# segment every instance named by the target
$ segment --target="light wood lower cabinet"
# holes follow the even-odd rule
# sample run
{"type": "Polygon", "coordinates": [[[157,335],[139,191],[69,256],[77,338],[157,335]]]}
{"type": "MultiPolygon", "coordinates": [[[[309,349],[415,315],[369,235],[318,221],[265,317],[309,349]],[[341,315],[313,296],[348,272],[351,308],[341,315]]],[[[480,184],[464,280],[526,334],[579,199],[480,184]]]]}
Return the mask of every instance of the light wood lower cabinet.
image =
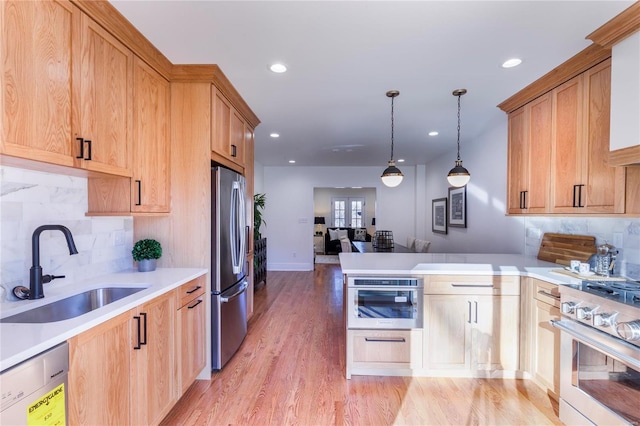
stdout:
{"type": "Polygon", "coordinates": [[[182,381],[176,377],[179,370],[181,374],[185,370],[177,364],[177,357],[184,362],[186,354],[194,354],[186,364],[193,367],[203,365],[204,355],[199,353],[204,351],[204,308],[193,317],[176,315],[179,299],[174,291],[170,291],[87,331],[70,339],[69,398],[69,423],[75,425],[116,424],[120,425],[137,424],[151,425],[159,423],[175,404],[185,388],[193,382],[193,373],[183,375],[182,381]],[[180,339],[176,341],[176,321],[184,329],[180,339]],[[185,336],[198,336],[199,341],[185,336]],[[180,355],[176,356],[178,343],[180,355]]]}
{"type": "Polygon", "coordinates": [[[534,335],[534,355],[532,375],[539,385],[545,389],[557,400],[560,388],[559,366],[560,356],[560,331],[552,326],[549,320],[560,320],[560,310],[555,306],[536,300],[533,312],[534,335]]]}
{"type": "Polygon", "coordinates": [[[426,369],[443,370],[501,370],[516,371],[519,365],[518,358],[519,314],[519,296],[495,296],[425,295],[424,364],[426,369]]]}
{"type": "Polygon", "coordinates": [[[480,371],[507,371],[516,372],[519,368],[520,278],[516,276],[434,275],[425,277],[424,316],[424,358],[423,362],[425,370],[455,370],[460,374],[474,374],[480,371]]]}
{"type": "Polygon", "coordinates": [[[176,290],[176,300],[180,301],[177,312],[176,335],[177,377],[180,394],[184,393],[195,380],[206,364],[205,337],[205,277],[201,277],[185,284],[176,290]]]}
{"type": "Polygon", "coordinates": [[[411,330],[361,330],[349,329],[347,333],[347,379],[353,374],[410,375],[410,370],[421,368],[422,360],[422,330],[417,329],[411,330]]]}

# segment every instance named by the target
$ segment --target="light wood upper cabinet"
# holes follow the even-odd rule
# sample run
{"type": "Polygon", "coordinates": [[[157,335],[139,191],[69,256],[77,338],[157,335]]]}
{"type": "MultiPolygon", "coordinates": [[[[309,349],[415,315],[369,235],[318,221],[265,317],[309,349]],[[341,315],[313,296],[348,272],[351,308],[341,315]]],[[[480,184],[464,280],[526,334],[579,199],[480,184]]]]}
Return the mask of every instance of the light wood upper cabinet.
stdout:
{"type": "Polygon", "coordinates": [[[551,213],[624,213],[626,169],[608,166],[610,115],[610,94],[611,74],[610,59],[565,83],[552,91],[555,112],[554,121],[555,136],[554,141],[554,158],[552,170],[553,184],[551,213]]]}
{"type": "Polygon", "coordinates": [[[74,52],[74,74],[80,78],[74,78],[74,97],[73,101],[74,125],[74,151],[76,155],[76,165],[89,170],[131,177],[131,155],[133,84],[133,53],[85,14],[82,14],[78,51],[74,52]]]}
{"type": "Polygon", "coordinates": [[[32,2],[7,0],[0,3],[1,36],[0,61],[3,67],[1,78],[2,122],[2,137],[0,143],[0,152],[7,155],[66,166],[72,166],[74,162],[71,140],[72,128],[72,39],[74,24],[81,12],[68,1],[32,2]]]}
{"type": "Polygon", "coordinates": [[[211,146],[212,152],[220,156],[223,160],[227,160],[243,168],[245,167],[246,135],[245,127],[247,126],[243,117],[232,105],[215,85],[212,85],[212,131],[211,146]]]}
{"type": "Polygon", "coordinates": [[[551,158],[551,124],[552,112],[550,95],[546,94],[515,111],[509,115],[508,179],[508,213],[512,214],[525,213],[541,213],[547,211],[549,194],[549,169],[551,158]]]}
{"type": "Polygon", "coordinates": [[[2,50],[3,76],[2,80],[3,130],[2,154],[33,160],[123,176],[131,176],[131,150],[133,55],[130,51],[71,3],[59,1],[40,2],[6,1],[2,3],[2,50]]]}
{"type": "Polygon", "coordinates": [[[136,57],[134,72],[134,96],[133,121],[134,125],[133,152],[133,167],[131,207],[131,212],[169,212],[170,208],[170,85],[168,81],[141,60],[136,57]]]}
{"type": "Polygon", "coordinates": [[[622,167],[609,166],[610,93],[611,83],[611,60],[607,59],[509,114],[508,214],[548,213],[557,214],[605,214],[638,213],[638,203],[630,188],[639,183],[637,175],[622,167]]]}

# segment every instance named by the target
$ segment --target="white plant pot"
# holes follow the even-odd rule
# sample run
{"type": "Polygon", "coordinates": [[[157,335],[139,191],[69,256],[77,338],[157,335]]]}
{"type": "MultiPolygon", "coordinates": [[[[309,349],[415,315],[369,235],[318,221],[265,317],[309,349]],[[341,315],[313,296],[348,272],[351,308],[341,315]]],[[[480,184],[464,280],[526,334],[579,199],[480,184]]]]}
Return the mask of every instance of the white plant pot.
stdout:
{"type": "Polygon", "coordinates": [[[138,271],[141,272],[147,272],[154,271],[156,268],[156,259],[145,259],[138,262],[138,271]]]}

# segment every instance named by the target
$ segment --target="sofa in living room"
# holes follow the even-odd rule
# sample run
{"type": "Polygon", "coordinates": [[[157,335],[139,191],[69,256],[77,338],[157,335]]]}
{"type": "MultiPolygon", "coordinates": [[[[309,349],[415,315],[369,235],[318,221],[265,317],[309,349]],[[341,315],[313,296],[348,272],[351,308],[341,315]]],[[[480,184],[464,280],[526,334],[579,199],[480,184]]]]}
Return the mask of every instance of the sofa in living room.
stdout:
{"type": "Polygon", "coordinates": [[[325,236],[325,254],[336,254],[342,251],[341,248],[340,238],[346,236],[351,241],[359,241],[372,242],[372,236],[366,232],[366,228],[344,228],[332,227],[327,229],[325,236]]]}

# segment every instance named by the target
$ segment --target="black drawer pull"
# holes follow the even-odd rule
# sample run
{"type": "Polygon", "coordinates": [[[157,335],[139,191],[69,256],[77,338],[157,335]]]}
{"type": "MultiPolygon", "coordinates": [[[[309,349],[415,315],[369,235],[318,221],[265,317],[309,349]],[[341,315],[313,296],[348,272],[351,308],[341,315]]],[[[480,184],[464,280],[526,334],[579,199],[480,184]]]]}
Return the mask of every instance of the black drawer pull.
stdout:
{"type": "Polygon", "coordinates": [[[188,294],[191,294],[195,292],[201,288],[201,286],[197,285],[199,286],[197,286],[191,290],[185,292],[188,294]]]}
{"type": "Polygon", "coordinates": [[[198,299],[193,305],[188,306],[188,309],[192,309],[199,305],[201,302],[202,304],[202,299],[198,299]]]}

